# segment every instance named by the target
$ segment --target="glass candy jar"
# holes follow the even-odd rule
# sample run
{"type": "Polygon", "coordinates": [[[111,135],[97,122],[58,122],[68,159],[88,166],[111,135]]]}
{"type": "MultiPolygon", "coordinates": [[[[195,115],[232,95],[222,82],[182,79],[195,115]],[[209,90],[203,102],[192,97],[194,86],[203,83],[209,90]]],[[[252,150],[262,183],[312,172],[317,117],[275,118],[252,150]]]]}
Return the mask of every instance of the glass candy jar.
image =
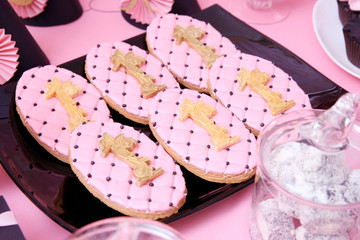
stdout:
{"type": "Polygon", "coordinates": [[[250,218],[250,235],[253,240],[293,240],[351,240],[360,239],[360,122],[357,118],[359,101],[359,95],[348,93],[341,97],[330,110],[306,110],[290,112],[277,118],[264,128],[258,139],[259,161],[255,181],[250,218]]]}

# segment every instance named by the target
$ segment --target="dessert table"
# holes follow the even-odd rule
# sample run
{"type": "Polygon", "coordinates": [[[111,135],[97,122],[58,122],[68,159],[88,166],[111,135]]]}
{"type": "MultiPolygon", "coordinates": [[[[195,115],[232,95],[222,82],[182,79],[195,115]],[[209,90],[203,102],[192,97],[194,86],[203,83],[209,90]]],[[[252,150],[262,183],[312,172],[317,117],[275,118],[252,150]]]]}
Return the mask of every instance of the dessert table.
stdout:
{"type": "MultiPolygon", "coordinates": [[[[84,55],[96,43],[104,41],[118,41],[125,40],[145,32],[145,31],[130,24],[125,20],[118,9],[120,1],[112,0],[80,0],[84,12],[78,20],[68,24],[51,27],[44,27],[28,26],[29,31],[47,56],[51,64],[58,65],[84,55]],[[106,17],[99,21],[98,15],[106,13],[106,17]]],[[[360,80],[337,65],[325,52],[318,40],[313,25],[313,9],[317,0],[287,0],[291,7],[290,15],[283,21],[272,24],[249,24],[249,25],[288,49],[339,86],[350,92],[360,93],[360,80]]],[[[250,239],[248,231],[248,223],[253,185],[250,186],[200,211],[170,223],[169,225],[179,231],[187,239],[250,239]]],[[[0,167],[0,195],[4,196],[10,208],[13,212],[26,239],[33,240],[49,239],[58,240],[67,238],[71,233],[56,223],[38,208],[27,198],[10,178],[2,167],[0,167]]],[[[247,22],[242,17],[238,8],[237,0],[197,0],[202,10],[216,3],[241,20],[247,22]]]]}

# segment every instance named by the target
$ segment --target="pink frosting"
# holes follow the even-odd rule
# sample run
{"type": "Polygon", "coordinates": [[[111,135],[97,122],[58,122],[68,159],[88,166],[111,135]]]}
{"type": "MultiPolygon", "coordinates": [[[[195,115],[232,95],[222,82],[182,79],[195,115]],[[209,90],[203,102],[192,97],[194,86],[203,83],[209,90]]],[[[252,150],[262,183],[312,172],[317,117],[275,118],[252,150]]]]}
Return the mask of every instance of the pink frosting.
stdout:
{"type": "Polygon", "coordinates": [[[146,63],[141,68],[146,74],[151,75],[156,78],[155,82],[159,85],[166,84],[168,88],[176,88],[180,86],[165,66],[161,64],[161,62],[147,52],[135,46],[132,46],[123,42],[107,42],[98,44],[89,51],[86,58],[86,71],[94,85],[101,91],[102,95],[110,98],[126,111],[134,115],[142,117],[148,117],[149,109],[151,98],[146,99],[142,97],[139,82],[130,75],[125,72],[124,68],[120,67],[119,71],[112,71],[113,65],[110,59],[117,48],[125,54],[132,50],[136,56],[140,56],[146,59],[146,63]]]}
{"type": "Polygon", "coordinates": [[[219,174],[232,174],[237,175],[252,170],[256,165],[257,161],[256,144],[256,139],[232,113],[206,94],[201,94],[195,91],[187,89],[182,90],[176,89],[169,89],[157,95],[153,102],[153,106],[150,112],[151,117],[151,121],[157,133],[160,137],[172,150],[176,152],[186,161],[190,164],[206,172],[211,172],[219,174]],[[210,137],[206,130],[195,123],[192,119],[188,118],[183,122],[179,121],[179,115],[178,108],[185,98],[189,98],[194,103],[202,99],[205,104],[216,108],[217,112],[211,119],[215,121],[216,125],[222,126],[226,128],[230,136],[240,136],[241,141],[221,151],[216,151],[210,141],[210,137]]]}
{"type": "Polygon", "coordinates": [[[311,108],[309,97],[304,92],[289,75],[269,61],[259,57],[239,52],[235,55],[230,55],[220,58],[214,63],[210,73],[209,78],[213,92],[218,99],[241,120],[253,128],[260,130],[274,118],[264,98],[251,90],[249,86],[246,86],[243,91],[239,90],[239,83],[236,78],[240,68],[245,68],[250,71],[257,68],[262,72],[265,72],[271,76],[271,79],[267,85],[271,91],[276,91],[281,93],[284,100],[294,100],[296,105],[288,110],[287,112],[304,109],[311,108]]]}
{"type": "Polygon", "coordinates": [[[61,82],[70,81],[74,84],[78,85],[84,92],[73,99],[78,102],[78,106],[87,112],[86,118],[91,121],[100,121],[105,122],[110,120],[109,116],[110,112],[98,91],[82,77],[68,70],[50,65],[42,67],[35,67],[24,72],[17,84],[15,96],[17,105],[25,121],[34,132],[38,135],[38,139],[52,149],[56,150],[60,153],[66,156],[68,155],[68,145],[70,137],[69,126],[68,121],[69,117],[65,109],[55,97],[47,100],[44,95],[46,91],[46,83],[54,77],[57,77],[61,82]]]}
{"type": "Polygon", "coordinates": [[[72,166],[76,168],[89,185],[94,188],[103,195],[107,199],[123,207],[150,212],[156,212],[169,210],[173,206],[177,206],[186,195],[186,189],[184,177],[180,168],[165,151],[160,145],[157,145],[145,135],[127,126],[112,122],[101,123],[97,122],[90,122],[75,129],[71,137],[70,144],[70,149],[72,161],[72,166]],[[132,150],[140,156],[148,157],[151,161],[150,166],[163,169],[163,174],[140,187],[137,185],[131,169],[126,163],[116,158],[114,154],[110,152],[105,158],[100,157],[99,142],[103,133],[108,132],[114,138],[120,134],[130,137],[138,141],[138,145],[132,150]]]}
{"type": "Polygon", "coordinates": [[[154,54],[174,72],[178,76],[190,83],[204,90],[204,92],[207,88],[207,82],[209,71],[204,62],[201,56],[184,41],[179,45],[177,45],[173,36],[173,32],[176,25],[179,25],[185,28],[192,24],[197,28],[203,29],[206,33],[204,37],[200,41],[204,43],[208,46],[212,46],[218,55],[226,54],[231,55],[236,53],[236,48],[229,39],[223,36],[213,27],[209,24],[192,18],[188,16],[177,15],[173,14],[168,14],[164,16],[154,19],[147,29],[147,37],[148,47],[153,50],[154,54]]]}

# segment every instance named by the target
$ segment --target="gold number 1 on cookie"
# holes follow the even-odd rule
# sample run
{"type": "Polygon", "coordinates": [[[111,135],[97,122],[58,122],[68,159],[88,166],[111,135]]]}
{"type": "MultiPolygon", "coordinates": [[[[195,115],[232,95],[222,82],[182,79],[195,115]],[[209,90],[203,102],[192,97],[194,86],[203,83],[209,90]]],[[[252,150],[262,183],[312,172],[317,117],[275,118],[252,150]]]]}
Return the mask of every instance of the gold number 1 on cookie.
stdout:
{"type": "Polygon", "coordinates": [[[199,40],[204,36],[205,32],[200,28],[195,28],[194,25],[190,25],[185,29],[180,26],[181,25],[176,25],[173,34],[176,40],[176,45],[177,43],[179,45],[182,41],[186,41],[190,47],[197,51],[203,58],[203,60],[206,64],[207,68],[209,68],[210,69],[212,65],[216,60],[219,56],[215,53],[215,49],[211,46],[207,46],[199,40]]]}
{"type": "Polygon", "coordinates": [[[132,152],[133,148],[139,143],[132,138],[126,138],[123,133],[119,135],[114,138],[108,133],[104,133],[99,143],[99,146],[102,151],[101,154],[102,157],[106,157],[111,150],[118,159],[122,160],[130,166],[133,170],[134,175],[137,180],[137,185],[140,186],[162,174],[163,172],[162,168],[154,169],[148,165],[150,163],[150,159],[146,157],[137,157],[134,152],[132,152]]]}
{"type": "Polygon", "coordinates": [[[216,109],[209,105],[205,105],[203,101],[199,101],[194,104],[189,98],[185,98],[179,108],[180,115],[179,120],[183,121],[190,117],[196,124],[204,128],[208,132],[211,137],[211,143],[213,144],[216,151],[219,151],[236,143],[240,142],[240,137],[236,136],[231,138],[227,133],[227,128],[220,126],[216,126],[213,120],[209,119],[216,114],[216,109]]]}
{"type": "Polygon", "coordinates": [[[45,99],[49,99],[55,96],[61,104],[65,109],[69,116],[69,131],[71,132],[78,126],[82,123],[89,121],[85,117],[87,113],[84,109],[77,107],[76,102],[73,98],[82,93],[82,89],[78,86],[70,81],[66,81],[61,83],[57,77],[53,77],[52,81],[48,82],[46,86],[47,90],[45,93],[45,99]]]}
{"type": "Polygon", "coordinates": [[[127,53],[126,55],[122,53],[118,48],[115,52],[111,57],[111,61],[114,65],[113,67],[113,71],[118,71],[121,66],[123,66],[127,73],[134,77],[137,82],[141,85],[141,91],[144,97],[145,98],[149,98],[154,96],[160,91],[164,90],[167,86],[164,84],[158,85],[154,82],[155,78],[150,75],[146,75],[141,68],[139,67],[147,61],[143,57],[137,56],[132,52],[127,53]]]}
{"type": "Polygon", "coordinates": [[[277,92],[271,92],[270,90],[266,85],[269,80],[270,80],[270,76],[265,72],[261,72],[257,69],[252,70],[251,72],[245,68],[241,68],[240,72],[237,74],[237,78],[240,83],[239,90],[242,92],[246,85],[247,85],[255,92],[263,97],[268,103],[268,107],[269,107],[273,116],[277,115],[287,110],[295,105],[295,103],[293,100],[287,101],[281,98],[282,97],[281,93],[277,92]]]}

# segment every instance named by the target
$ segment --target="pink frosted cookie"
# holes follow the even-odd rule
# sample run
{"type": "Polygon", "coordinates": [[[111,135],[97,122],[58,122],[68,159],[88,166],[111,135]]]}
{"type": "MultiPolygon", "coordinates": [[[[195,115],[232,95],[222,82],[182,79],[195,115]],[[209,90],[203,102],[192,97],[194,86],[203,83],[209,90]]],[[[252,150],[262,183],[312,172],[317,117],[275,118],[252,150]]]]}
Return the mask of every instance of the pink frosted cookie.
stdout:
{"type": "Polygon", "coordinates": [[[108,42],[98,44],[89,51],[86,57],[85,71],[89,80],[101,93],[107,103],[118,112],[128,118],[136,122],[144,124],[148,124],[148,118],[149,106],[152,98],[160,91],[166,88],[176,88],[180,86],[172,75],[163,64],[149,53],[135,46],[122,42],[108,42]]]}
{"type": "Polygon", "coordinates": [[[253,134],[243,125],[241,121],[219,103],[207,95],[188,89],[183,90],[175,89],[170,89],[158,94],[154,100],[150,113],[150,127],[154,135],[160,143],[175,160],[196,175],[209,181],[225,183],[232,183],[244,181],[252,177],[255,173],[257,159],[256,148],[256,140],[253,134]]]}
{"type": "Polygon", "coordinates": [[[73,170],[79,179],[93,195],[109,206],[127,215],[144,218],[154,219],[165,218],[177,212],[180,207],[184,204],[187,192],[183,175],[180,168],[158,143],[157,145],[144,134],[137,131],[130,127],[122,125],[118,123],[110,122],[101,123],[97,122],[90,122],[81,125],[72,133],[70,141],[70,163],[73,170]]]}
{"type": "Polygon", "coordinates": [[[189,88],[202,92],[208,92],[207,83],[209,71],[214,60],[224,54],[232,55],[236,53],[236,48],[229,39],[223,36],[213,27],[209,24],[192,18],[188,16],[169,14],[154,19],[147,29],[146,39],[149,51],[160,59],[170,70],[177,78],[180,83],[189,88]]]}
{"type": "Polygon", "coordinates": [[[17,110],[22,121],[33,137],[48,151],[56,157],[64,162],[68,162],[68,145],[71,131],[76,128],[77,125],[87,121],[98,121],[105,122],[110,120],[110,112],[98,91],[82,77],[68,70],[50,65],[40,67],[35,67],[24,72],[17,84],[15,96],[17,110]]]}
{"type": "Polygon", "coordinates": [[[235,55],[227,55],[220,58],[214,63],[210,72],[208,85],[211,90],[211,95],[218,100],[227,108],[231,111],[252,130],[257,135],[263,128],[267,124],[282,112],[288,112],[296,110],[311,108],[311,104],[308,96],[289,75],[269,61],[259,57],[239,52],[235,55]],[[257,92],[259,89],[266,94],[261,95],[257,92]],[[275,102],[280,104],[275,107],[275,102]],[[264,99],[271,99],[269,102],[264,99]],[[283,106],[282,108],[277,106],[283,106]]]}

